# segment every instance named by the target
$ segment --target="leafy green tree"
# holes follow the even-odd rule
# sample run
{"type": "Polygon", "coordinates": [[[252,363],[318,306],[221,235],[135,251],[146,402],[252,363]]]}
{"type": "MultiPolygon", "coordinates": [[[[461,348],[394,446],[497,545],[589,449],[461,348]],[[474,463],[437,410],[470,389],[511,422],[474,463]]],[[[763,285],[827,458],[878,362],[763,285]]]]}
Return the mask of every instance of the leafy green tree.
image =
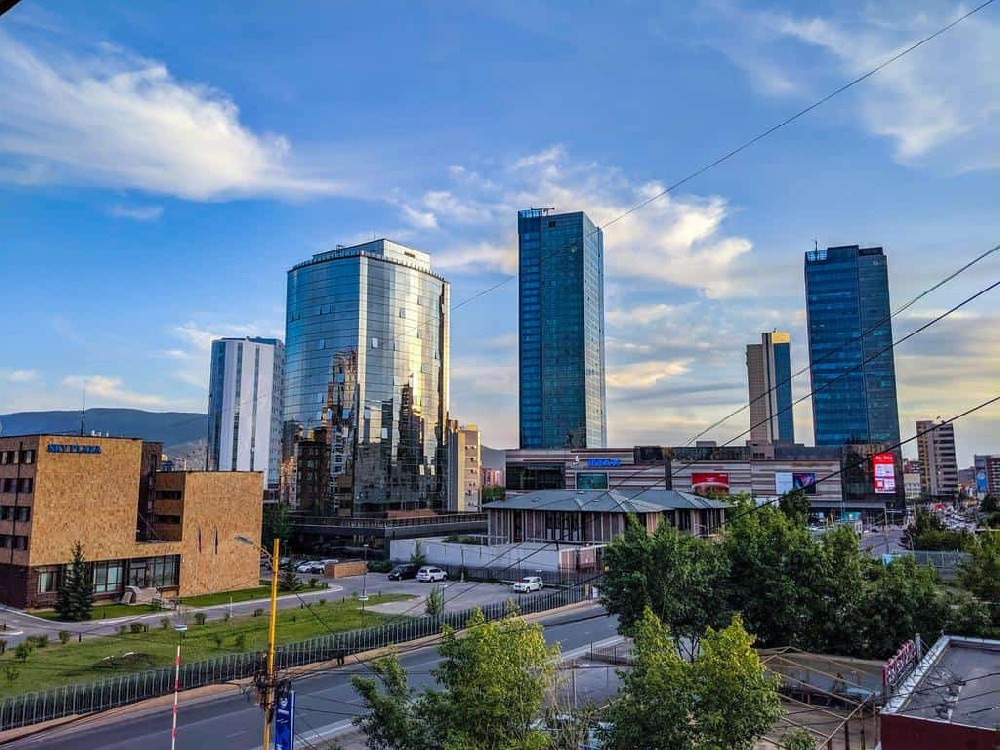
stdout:
{"type": "Polygon", "coordinates": [[[532,726],[542,710],[544,695],[554,686],[557,648],[546,646],[541,627],[510,616],[488,624],[480,612],[475,613],[462,633],[446,627],[439,650],[444,661],[433,673],[443,689],[415,694],[408,684],[405,672],[394,655],[376,661],[376,680],[354,676],[352,683],[369,711],[354,721],[366,733],[369,750],[543,750],[549,741],[545,733],[532,726]]]}
{"type": "Polygon", "coordinates": [[[980,537],[976,545],[970,551],[972,556],[962,564],[959,577],[961,585],[979,599],[995,605],[1000,604],[1000,533],[985,532],[980,537]]]}
{"type": "Polygon", "coordinates": [[[886,658],[894,653],[900,644],[919,633],[926,642],[933,642],[947,626],[950,612],[947,603],[938,585],[935,572],[931,568],[917,566],[912,557],[906,556],[895,559],[887,565],[875,566],[875,579],[867,586],[860,612],[860,620],[863,648],[862,655],[872,658],[886,658]]]}
{"type": "Polygon", "coordinates": [[[426,553],[422,542],[418,540],[415,542],[413,551],[410,558],[410,564],[421,566],[427,563],[426,553]]]}
{"type": "Polygon", "coordinates": [[[760,736],[764,735],[781,714],[781,709],[777,679],[766,672],[753,646],[754,638],[744,630],[740,616],[736,614],[727,628],[717,631],[709,628],[702,641],[702,651],[692,665],[696,703],[696,721],[699,737],[695,748],[738,750],[750,749],[760,736]]]}
{"type": "Polygon", "coordinates": [[[900,543],[905,549],[928,551],[968,551],[974,546],[975,542],[973,535],[966,532],[947,529],[941,519],[934,514],[923,511],[918,511],[915,518],[915,522],[905,530],[900,543]]]}
{"type": "Polygon", "coordinates": [[[794,524],[776,508],[767,505],[752,512],[737,513],[729,526],[723,543],[732,573],[729,581],[730,609],[741,613],[749,631],[755,634],[764,646],[806,646],[805,626],[810,622],[815,604],[817,584],[823,577],[823,563],[819,546],[804,527],[794,524]]]}
{"type": "Polygon", "coordinates": [[[797,727],[782,735],[780,742],[780,746],[787,750],[816,750],[817,746],[817,741],[809,731],[801,727],[797,727]]]}
{"type": "Polygon", "coordinates": [[[724,549],[719,544],[690,535],[663,524],[651,536],[630,516],[625,533],[606,548],[604,558],[607,568],[601,586],[602,600],[608,611],[618,615],[623,632],[629,632],[642,616],[646,606],[666,625],[677,644],[693,654],[697,649],[698,640],[708,626],[721,626],[726,620],[726,583],[729,571],[724,549]]]}
{"type": "Polygon", "coordinates": [[[505,499],[505,489],[500,486],[490,485],[482,488],[481,493],[483,503],[501,500],[505,499]]]}
{"type": "Polygon", "coordinates": [[[294,569],[286,568],[278,571],[278,585],[280,590],[293,592],[298,590],[302,587],[302,583],[298,578],[294,569]]]}
{"type": "Polygon", "coordinates": [[[808,591],[809,618],[802,624],[803,630],[801,640],[806,649],[828,653],[846,655],[861,655],[864,646],[858,639],[859,620],[868,580],[874,561],[860,547],[858,537],[849,526],[844,525],[829,530],[818,540],[819,562],[817,574],[808,591]]]}
{"type": "Polygon", "coordinates": [[[71,562],[64,568],[57,594],[56,611],[61,620],[75,622],[89,620],[91,616],[91,609],[94,599],[94,594],[91,570],[85,559],[81,542],[77,541],[74,546],[71,562]]]}
{"type": "Polygon", "coordinates": [[[280,539],[282,553],[286,552],[293,530],[293,525],[288,506],[284,501],[265,505],[263,512],[261,536],[261,546],[269,552],[273,549],[274,538],[280,539]]]}
{"type": "Polygon", "coordinates": [[[811,507],[811,503],[809,498],[803,489],[796,489],[781,496],[779,500],[779,508],[792,523],[799,525],[806,525],[808,520],[811,507]]]}
{"type": "Polygon", "coordinates": [[[742,750],[749,747],[769,729],[781,713],[776,679],[767,675],[738,616],[734,617],[728,627],[718,631],[708,628],[701,642],[701,652],[693,662],[682,660],[673,647],[673,635],[648,607],[635,628],[632,669],[621,671],[622,689],[605,714],[612,727],[604,735],[611,750],[742,750]]]}

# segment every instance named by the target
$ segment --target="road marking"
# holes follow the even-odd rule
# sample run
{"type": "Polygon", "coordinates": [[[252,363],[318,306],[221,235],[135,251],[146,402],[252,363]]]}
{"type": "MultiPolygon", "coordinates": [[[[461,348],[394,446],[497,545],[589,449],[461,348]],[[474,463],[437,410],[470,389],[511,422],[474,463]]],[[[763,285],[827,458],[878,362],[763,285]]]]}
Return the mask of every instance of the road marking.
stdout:
{"type": "Polygon", "coordinates": [[[237,732],[227,735],[226,736],[227,739],[232,738],[234,738],[246,733],[246,729],[241,731],[237,732]]]}

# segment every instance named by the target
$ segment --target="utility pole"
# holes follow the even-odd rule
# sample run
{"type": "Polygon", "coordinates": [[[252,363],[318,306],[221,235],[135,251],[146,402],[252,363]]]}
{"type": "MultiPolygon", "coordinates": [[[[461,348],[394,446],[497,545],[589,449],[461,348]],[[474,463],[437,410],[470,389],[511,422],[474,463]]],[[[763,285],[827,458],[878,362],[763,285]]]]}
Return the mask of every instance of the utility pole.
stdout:
{"type": "Polygon", "coordinates": [[[272,572],[268,654],[265,682],[261,695],[261,705],[264,711],[263,740],[262,750],[269,750],[270,730],[274,712],[275,682],[274,661],[275,657],[277,608],[279,547],[281,541],[276,536],[273,543],[273,551],[271,563],[272,572]]]}

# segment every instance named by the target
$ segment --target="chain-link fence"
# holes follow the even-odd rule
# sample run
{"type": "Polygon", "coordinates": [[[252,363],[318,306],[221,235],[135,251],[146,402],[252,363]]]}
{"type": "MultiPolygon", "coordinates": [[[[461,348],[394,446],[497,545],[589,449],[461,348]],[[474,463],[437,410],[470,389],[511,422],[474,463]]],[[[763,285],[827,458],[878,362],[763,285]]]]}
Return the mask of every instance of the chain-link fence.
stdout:
{"type": "MultiPolygon", "coordinates": [[[[75,685],[10,697],[0,702],[0,731],[21,727],[73,715],[103,711],[172,693],[174,681],[174,666],[169,666],[120,676],[85,685],[75,685]]],[[[438,634],[444,626],[462,628],[473,614],[473,609],[431,617],[411,617],[370,628],[326,635],[304,641],[280,645],[276,650],[275,668],[284,669],[346,658],[351,655],[438,634]]],[[[264,670],[266,658],[263,652],[225,654],[213,660],[182,664],[180,668],[180,686],[184,690],[250,678],[264,670]]],[[[522,614],[535,613],[582,601],[590,595],[590,586],[576,586],[523,598],[516,604],[522,614]]],[[[509,610],[506,601],[479,607],[487,621],[500,619],[509,610]]]]}

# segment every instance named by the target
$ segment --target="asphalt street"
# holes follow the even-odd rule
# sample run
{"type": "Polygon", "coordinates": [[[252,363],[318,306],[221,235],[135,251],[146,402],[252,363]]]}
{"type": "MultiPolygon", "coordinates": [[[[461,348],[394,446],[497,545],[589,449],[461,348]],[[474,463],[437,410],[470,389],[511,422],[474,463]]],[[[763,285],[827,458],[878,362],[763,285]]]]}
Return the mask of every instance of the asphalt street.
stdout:
{"type": "MultiPolygon", "coordinates": [[[[58,747],[62,750],[124,750],[170,746],[171,707],[165,706],[154,713],[89,717],[65,727],[6,744],[6,748],[20,750],[58,747]]],[[[177,748],[211,748],[215,750],[246,750],[260,747],[261,710],[254,705],[234,686],[231,694],[188,704],[181,693],[177,742],[177,748]]],[[[356,661],[349,661],[345,666],[294,680],[297,701],[296,732],[308,740],[330,736],[363,710],[350,682],[352,674],[369,674],[368,667],[356,661]]],[[[616,634],[617,621],[595,605],[541,619],[548,643],[560,642],[563,653],[585,650],[590,644],[606,640],[616,634]],[[580,620],[595,615],[594,619],[580,620]]],[[[436,649],[429,647],[401,655],[401,662],[411,677],[411,684],[416,687],[429,686],[433,681],[430,671],[440,662],[436,649]]]]}

